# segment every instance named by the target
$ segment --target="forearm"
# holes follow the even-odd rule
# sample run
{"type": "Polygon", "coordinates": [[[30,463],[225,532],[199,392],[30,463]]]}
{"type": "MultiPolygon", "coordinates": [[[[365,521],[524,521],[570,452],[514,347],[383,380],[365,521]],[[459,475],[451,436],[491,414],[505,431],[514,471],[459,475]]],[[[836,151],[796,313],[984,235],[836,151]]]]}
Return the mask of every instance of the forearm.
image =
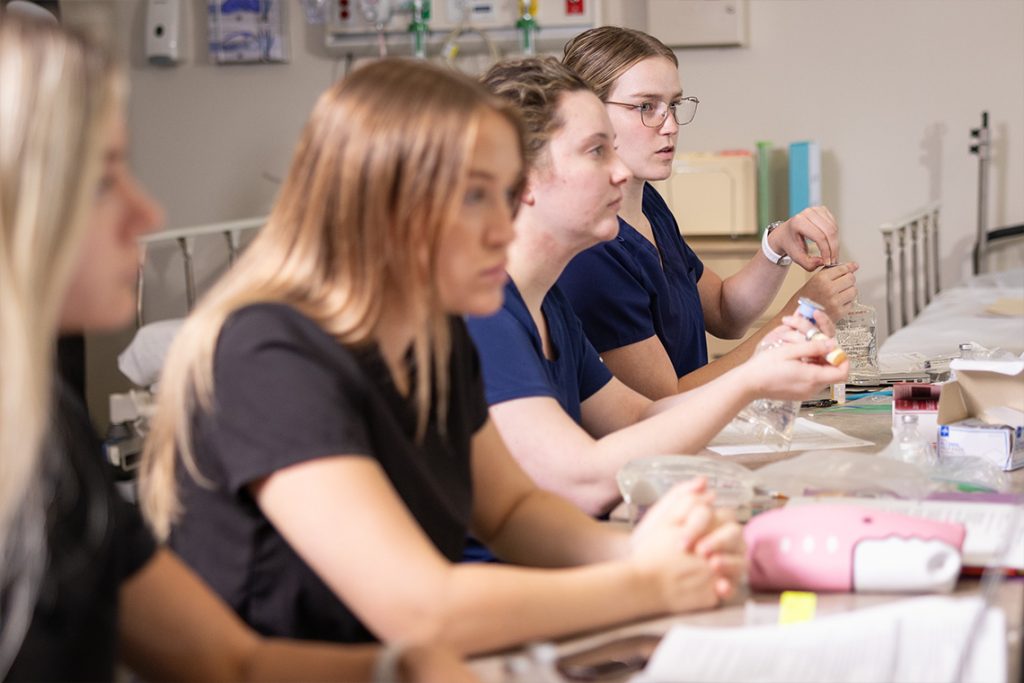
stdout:
{"type": "Polygon", "coordinates": [[[610,433],[582,448],[558,450],[556,460],[524,464],[539,485],[567,497],[589,514],[598,514],[606,511],[621,499],[615,476],[625,464],[639,457],[670,453],[691,454],[699,452],[753,397],[740,369],[734,368],[700,388],[653,402],[633,424],[610,433]]]}
{"type": "Polygon", "coordinates": [[[540,489],[535,489],[517,503],[496,536],[489,545],[504,561],[540,567],[565,567],[595,563],[624,557],[629,550],[629,536],[626,530],[616,525],[598,522],[562,496],[540,489]],[[569,537],[573,543],[565,543],[569,537]]]}
{"type": "Polygon", "coordinates": [[[458,565],[453,567],[449,590],[441,597],[447,606],[447,616],[437,641],[462,653],[469,654],[491,651],[530,641],[555,638],[664,613],[666,607],[653,582],[642,577],[627,561],[617,561],[564,570],[543,570],[491,565],[458,565]]]}
{"type": "Polygon", "coordinates": [[[711,330],[715,336],[728,339],[741,337],[755,320],[765,312],[779,290],[789,269],[770,263],[759,250],[752,259],[738,272],[723,280],[720,295],[720,329],[711,330]]]}
{"type": "Polygon", "coordinates": [[[774,329],[782,324],[782,318],[796,309],[795,297],[762,326],[752,332],[749,336],[723,356],[712,361],[698,369],[679,378],[676,390],[680,393],[691,391],[707,384],[729,372],[750,359],[765,336],[774,329]]]}
{"type": "Polygon", "coordinates": [[[375,665],[380,652],[380,646],[368,645],[351,645],[342,647],[319,643],[263,639],[253,650],[250,657],[243,663],[242,680],[249,681],[335,681],[339,680],[368,681],[372,679],[375,665]]]}
{"type": "Polygon", "coordinates": [[[376,655],[373,646],[345,647],[262,639],[217,597],[200,579],[169,551],[160,548],[151,561],[123,583],[120,591],[119,630],[120,652],[125,664],[144,680],[240,681],[245,680],[370,680],[376,655]]]}
{"type": "Polygon", "coordinates": [[[618,431],[600,440],[599,444],[603,451],[618,454],[625,462],[644,455],[671,453],[695,453],[701,450],[735,415],[753,396],[739,368],[734,368],[713,381],[694,390],[651,403],[643,419],[630,427],[618,431]]]}

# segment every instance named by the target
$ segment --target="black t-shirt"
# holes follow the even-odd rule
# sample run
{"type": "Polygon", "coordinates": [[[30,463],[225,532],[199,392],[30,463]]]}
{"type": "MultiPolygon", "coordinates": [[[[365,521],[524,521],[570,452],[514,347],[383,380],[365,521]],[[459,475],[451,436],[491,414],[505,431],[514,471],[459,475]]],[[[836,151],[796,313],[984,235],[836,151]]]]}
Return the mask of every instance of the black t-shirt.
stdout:
{"type": "Polygon", "coordinates": [[[44,456],[43,470],[50,503],[47,512],[48,561],[30,627],[7,677],[11,680],[84,681],[112,681],[117,654],[117,628],[118,592],[121,583],[147,563],[155,553],[155,543],[136,510],[116,493],[96,435],[81,403],[67,386],[60,387],[53,443],[44,456]]]}
{"type": "MultiPolygon", "coordinates": [[[[453,562],[461,557],[472,506],[470,439],[487,418],[478,358],[461,319],[451,318],[450,394],[446,435],[442,437],[432,419],[422,445],[415,442],[416,412],[413,402],[399,395],[376,346],[355,350],[342,344],[297,310],[282,304],[256,304],[231,315],[220,334],[214,358],[214,399],[211,413],[196,414],[194,445],[199,470],[214,486],[205,488],[179,467],[185,515],[172,532],[171,545],[255,630],[266,635],[353,642],[376,639],[286,542],[260,510],[247,486],[291,465],[327,456],[351,455],[376,459],[411,513],[441,553],[453,562]]],[[[360,524],[359,514],[372,515],[374,510],[356,511],[343,523],[360,524]]],[[[358,562],[359,548],[350,549],[358,562]]]]}

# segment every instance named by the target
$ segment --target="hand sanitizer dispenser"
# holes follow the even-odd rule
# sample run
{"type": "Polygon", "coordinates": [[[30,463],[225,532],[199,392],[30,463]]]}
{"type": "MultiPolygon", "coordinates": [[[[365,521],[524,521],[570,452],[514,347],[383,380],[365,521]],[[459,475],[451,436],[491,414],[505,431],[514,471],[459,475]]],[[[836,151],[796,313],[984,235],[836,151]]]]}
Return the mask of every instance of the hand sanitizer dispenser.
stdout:
{"type": "Polygon", "coordinates": [[[181,0],[148,0],[146,7],[146,18],[145,53],[150,64],[168,66],[176,65],[180,61],[181,41],[182,9],[181,0]]]}

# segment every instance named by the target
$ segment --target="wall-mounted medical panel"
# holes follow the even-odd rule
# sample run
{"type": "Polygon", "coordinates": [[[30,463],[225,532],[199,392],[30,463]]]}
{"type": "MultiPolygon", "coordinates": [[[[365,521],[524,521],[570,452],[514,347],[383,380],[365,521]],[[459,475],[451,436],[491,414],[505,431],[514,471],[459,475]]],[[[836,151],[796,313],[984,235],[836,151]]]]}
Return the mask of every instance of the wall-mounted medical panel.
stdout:
{"type": "Polygon", "coordinates": [[[565,41],[582,31],[599,24],[599,0],[436,0],[415,3],[411,0],[329,0],[325,25],[325,42],[327,47],[355,55],[377,55],[385,51],[389,54],[408,55],[413,52],[415,16],[422,7],[425,11],[422,21],[426,24],[426,50],[429,56],[449,56],[452,49],[468,52],[498,51],[505,56],[524,53],[524,14],[530,14],[526,24],[535,26],[536,51],[560,50],[565,41]]]}

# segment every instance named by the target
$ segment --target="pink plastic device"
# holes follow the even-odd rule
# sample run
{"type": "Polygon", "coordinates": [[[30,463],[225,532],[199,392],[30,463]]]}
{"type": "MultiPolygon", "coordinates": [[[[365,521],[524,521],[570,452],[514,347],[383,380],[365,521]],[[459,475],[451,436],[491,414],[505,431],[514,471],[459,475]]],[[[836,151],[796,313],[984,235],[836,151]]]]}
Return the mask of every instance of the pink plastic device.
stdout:
{"type": "Polygon", "coordinates": [[[859,506],[836,504],[814,504],[786,507],[760,514],[746,524],[744,535],[748,549],[750,586],[756,590],[806,590],[836,592],[862,591],[885,592],[923,592],[952,590],[960,571],[961,550],[966,531],[961,524],[936,521],[859,506]]]}

